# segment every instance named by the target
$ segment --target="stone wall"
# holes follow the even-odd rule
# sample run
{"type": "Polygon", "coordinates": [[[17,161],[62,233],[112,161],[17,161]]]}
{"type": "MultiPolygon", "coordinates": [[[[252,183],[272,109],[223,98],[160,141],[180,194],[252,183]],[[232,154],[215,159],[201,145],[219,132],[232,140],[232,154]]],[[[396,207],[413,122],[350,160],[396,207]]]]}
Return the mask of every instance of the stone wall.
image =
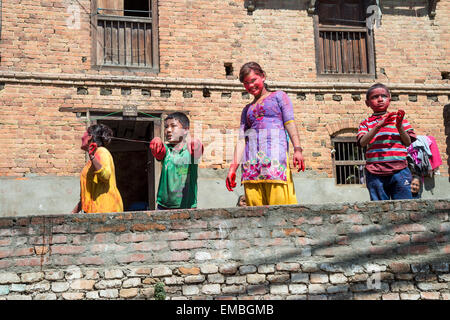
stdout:
{"type": "Polygon", "coordinates": [[[258,299],[449,299],[449,224],[450,200],[418,200],[356,203],[332,205],[279,206],[198,210],[183,210],[128,213],[0,218],[0,299],[153,299],[155,283],[163,282],[167,299],[229,299],[233,300],[258,299]]]}

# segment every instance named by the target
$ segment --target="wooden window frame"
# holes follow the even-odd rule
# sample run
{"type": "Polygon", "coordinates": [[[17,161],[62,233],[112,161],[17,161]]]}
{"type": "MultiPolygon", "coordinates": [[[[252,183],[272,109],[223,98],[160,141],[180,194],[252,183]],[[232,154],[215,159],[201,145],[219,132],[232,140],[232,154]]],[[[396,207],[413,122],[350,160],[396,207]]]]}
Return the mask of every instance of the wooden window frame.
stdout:
{"type": "Polygon", "coordinates": [[[360,165],[364,166],[366,164],[365,155],[365,148],[361,148],[361,152],[363,160],[336,160],[336,153],[341,151],[336,150],[336,142],[353,143],[355,144],[355,147],[357,147],[356,137],[346,136],[331,137],[331,143],[335,152],[332,153],[333,176],[335,180],[335,184],[340,186],[353,185],[358,185],[365,186],[365,175],[364,168],[362,174],[364,178],[364,183],[338,183],[338,179],[337,166],[350,166],[355,165],[360,166],[360,165]]]}
{"type": "Polygon", "coordinates": [[[313,15],[313,20],[315,44],[315,51],[316,69],[317,77],[323,79],[347,79],[351,80],[358,79],[376,79],[375,53],[374,40],[374,34],[373,29],[363,28],[361,27],[357,28],[349,26],[347,27],[342,26],[338,27],[321,27],[319,21],[319,16],[317,10],[318,3],[320,0],[315,3],[316,8],[313,15]],[[324,59],[322,50],[320,48],[320,34],[321,28],[332,29],[337,29],[336,31],[346,30],[351,31],[366,29],[367,47],[368,73],[326,73],[322,72],[324,59]]]}
{"type": "Polygon", "coordinates": [[[92,43],[91,48],[91,68],[97,70],[111,70],[134,71],[143,71],[153,73],[160,73],[159,44],[159,34],[158,11],[158,0],[147,0],[150,2],[149,7],[152,13],[152,17],[147,18],[143,17],[123,16],[115,16],[99,15],[97,11],[98,5],[98,0],[91,0],[91,39],[92,43]],[[152,66],[140,66],[120,64],[115,65],[111,64],[103,64],[97,61],[98,33],[97,28],[99,16],[112,21],[123,21],[140,23],[147,22],[151,22],[152,33],[151,31],[152,66]]]}

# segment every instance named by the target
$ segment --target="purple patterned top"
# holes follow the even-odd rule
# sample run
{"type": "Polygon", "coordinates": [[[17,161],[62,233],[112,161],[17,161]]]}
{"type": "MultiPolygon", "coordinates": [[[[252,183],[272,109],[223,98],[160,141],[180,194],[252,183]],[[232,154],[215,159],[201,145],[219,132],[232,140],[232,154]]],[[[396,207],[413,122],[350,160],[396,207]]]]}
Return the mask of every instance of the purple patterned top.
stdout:
{"type": "Polygon", "coordinates": [[[239,137],[246,140],[245,150],[242,162],[242,183],[251,182],[269,182],[286,183],[287,154],[288,148],[288,142],[285,128],[285,124],[294,120],[293,106],[291,100],[285,92],[281,91],[271,92],[260,104],[249,104],[242,111],[239,137]]]}

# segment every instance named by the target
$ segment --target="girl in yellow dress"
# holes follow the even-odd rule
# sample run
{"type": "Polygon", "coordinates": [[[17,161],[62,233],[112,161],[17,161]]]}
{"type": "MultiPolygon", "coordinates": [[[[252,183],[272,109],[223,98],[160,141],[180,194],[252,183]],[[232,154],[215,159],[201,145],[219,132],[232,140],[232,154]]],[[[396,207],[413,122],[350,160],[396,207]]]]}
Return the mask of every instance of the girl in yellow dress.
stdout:
{"type": "Polygon", "coordinates": [[[80,176],[80,200],[71,213],[77,213],[81,211],[89,213],[123,212],[123,204],[122,199],[116,184],[115,169],[113,159],[109,151],[104,147],[110,143],[112,135],[112,131],[108,126],[101,124],[96,124],[89,127],[82,137],[81,149],[89,153],[89,160],[84,167],[80,176]]]}

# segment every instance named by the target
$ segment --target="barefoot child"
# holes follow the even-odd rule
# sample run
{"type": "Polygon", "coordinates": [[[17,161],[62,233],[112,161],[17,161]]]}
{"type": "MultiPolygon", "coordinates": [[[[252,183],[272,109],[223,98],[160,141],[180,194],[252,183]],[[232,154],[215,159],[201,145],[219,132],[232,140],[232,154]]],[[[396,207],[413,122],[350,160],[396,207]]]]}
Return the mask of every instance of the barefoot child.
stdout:
{"type": "Polygon", "coordinates": [[[176,112],[167,116],[164,123],[165,144],[159,137],[155,137],[150,143],[150,148],[153,155],[159,161],[161,161],[161,173],[157,196],[157,209],[162,210],[182,208],[197,208],[197,178],[198,166],[197,161],[203,153],[203,146],[199,139],[190,139],[189,130],[190,123],[188,118],[184,113],[176,112]]]}
{"type": "Polygon", "coordinates": [[[387,113],[390,104],[391,98],[389,90],[385,85],[378,83],[369,88],[366,95],[366,105],[373,110],[373,114],[360,123],[356,141],[363,147],[367,146],[365,171],[366,177],[366,184],[372,201],[381,200],[411,199],[411,173],[407,166],[407,147],[416,139],[416,135],[413,129],[404,117],[405,113],[402,109],[395,112],[387,113]]]}

